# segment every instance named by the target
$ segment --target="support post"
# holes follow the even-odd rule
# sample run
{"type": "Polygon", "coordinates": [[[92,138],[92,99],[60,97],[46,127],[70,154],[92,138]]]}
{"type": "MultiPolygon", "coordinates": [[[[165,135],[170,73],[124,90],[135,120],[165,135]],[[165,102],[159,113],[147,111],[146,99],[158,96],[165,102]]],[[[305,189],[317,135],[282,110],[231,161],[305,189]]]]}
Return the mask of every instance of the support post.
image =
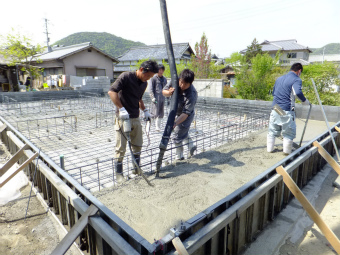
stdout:
{"type": "Polygon", "coordinates": [[[98,208],[93,205],[92,204],[82,216],[74,225],[64,238],[61,241],[53,251],[50,255],[58,255],[65,254],[69,248],[76,239],[81,233],[88,223],[88,218],[92,216],[97,213],[98,209],[98,208]]]}
{"type": "Polygon", "coordinates": [[[285,184],[299,201],[303,207],[307,212],[311,218],[317,225],[326,238],[338,254],[340,254],[340,242],[338,238],[336,237],[334,233],[322,219],[318,213],[315,209],[310,203],[299,188],[295,183],[290,176],[282,166],[278,166],[276,170],[278,174],[282,175],[285,184]]]}

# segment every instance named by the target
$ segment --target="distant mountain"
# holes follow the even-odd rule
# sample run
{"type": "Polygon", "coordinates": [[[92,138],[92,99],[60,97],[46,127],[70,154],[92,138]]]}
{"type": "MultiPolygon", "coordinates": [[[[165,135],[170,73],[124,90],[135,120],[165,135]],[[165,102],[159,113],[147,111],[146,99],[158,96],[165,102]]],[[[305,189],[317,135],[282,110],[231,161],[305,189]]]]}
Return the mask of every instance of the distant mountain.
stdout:
{"type": "Polygon", "coordinates": [[[313,52],[310,54],[323,54],[323,51],[325,47],[325,51],[324,54],[340,54],[340,43],[331,43],[319,48],[310,48],[313,52]]]}
{"type": "Polygon", "coordinates": [[[79,32],[70,35],[54,43],[53,45],[62,45],[67,46],[75,44],[78,44],[86,42],[90,42],[96,47],[108,54],[116,58],[118,57],[128,50],[129,48],[139,46],[145,46],[145,44],[140,42],[136,42],[124,39],[120,37],[115,36],[115,35],[104,32],[79,32]]]}

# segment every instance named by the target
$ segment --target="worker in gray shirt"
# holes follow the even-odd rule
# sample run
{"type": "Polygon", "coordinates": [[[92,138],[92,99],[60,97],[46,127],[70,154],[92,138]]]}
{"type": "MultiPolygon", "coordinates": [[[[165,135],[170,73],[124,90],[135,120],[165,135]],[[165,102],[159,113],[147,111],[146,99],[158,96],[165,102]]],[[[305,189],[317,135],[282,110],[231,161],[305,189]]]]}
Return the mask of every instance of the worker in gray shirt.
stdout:
{"type": "MultiPolygon", "coordinates": [[[[189,130],[195,114],[194,110],[197,100],[197,92],[192,83],[194,80],[194,72],[188,69],[184,69],[179,76],[178,106],[176,117],[174,125],[174,132],[172,138],[175,144],[176,148],[176,159],[180,160],[184,160],[183,151],[183,143],[188,145],[189,158],[191,157],[196,149],[196,147],[193,142],[189,135],[189,130]]],[[[165,97],[169,97],[173,94],[175,90],[172,85],[171,81],[163,88],[163,94],[165,97]]]]}
{"type": "Polygon", "coordinates": [[[160,130],[161,123],[162,119],[164,116],[164,108],[165,98],[162,93],[163,87],[167,84],[167,80],[163,75],[165,68],[163,64],[159,64],[158,66],[159,70],[157,74],[156,74],[150,79],[149,92],[151,99],[152,102],[151,107],[151,111],[150,111],[155,123],[155,130],[159,132],[160,130]]]}

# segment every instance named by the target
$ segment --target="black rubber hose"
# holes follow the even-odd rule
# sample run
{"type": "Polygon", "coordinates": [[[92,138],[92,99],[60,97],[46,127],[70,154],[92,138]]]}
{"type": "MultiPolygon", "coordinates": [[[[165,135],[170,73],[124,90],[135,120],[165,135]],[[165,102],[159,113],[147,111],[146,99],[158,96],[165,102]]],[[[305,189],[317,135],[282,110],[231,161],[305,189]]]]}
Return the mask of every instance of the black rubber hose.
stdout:
{"type": "Polygon", "coordinates": [[[172,96],[169,115],[167,121],[161,141],[159,147],[160,151],[156,166],[156,176],[159,176],[159,172],[165,151],[167,147],[174,124],[175,119],[178,105],[178,91],[179,83],[174,55],[173,50],[171,38],[167,12],[166,1],[164,0],[160,0],[160,4],[162,19],[164,35],[165,39],[169,65],[171,74],[171,79],[172,85],[175,90],[172,96]]]}

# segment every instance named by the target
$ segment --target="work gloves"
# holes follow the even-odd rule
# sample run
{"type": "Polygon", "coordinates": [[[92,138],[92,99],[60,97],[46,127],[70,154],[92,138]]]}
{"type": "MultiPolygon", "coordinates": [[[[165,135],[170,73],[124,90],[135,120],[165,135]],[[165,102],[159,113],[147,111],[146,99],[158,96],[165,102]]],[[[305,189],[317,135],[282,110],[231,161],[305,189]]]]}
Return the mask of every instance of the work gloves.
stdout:
{"type": "Polygon", "coordinates": [[[119,109],[119,118],[122,120],[128,120],[129,118],[129,114],[125,108],[123,107],[119,109]]]}
{"type": "Polygon", "coordinates": [[[157,102],[156,98],[152,98],[152,102],[155,104],[157,104],[157,102]]]}
{"type": "Polygon", "coordinates": [[[144,112],[144,117],[146,121],[151,121],[151,115],[147,109],[145,109],[144,112]]]}
{"type": "Polygon", "coordinates": [[[302,101],[302,105],[310,105],[311,104],[307,98],[303,103],[302,101]]]}
{"type": "MultiPolygon", "coordinates": [[[[129,114],[124,107],[123,107],[119,109],[119,118],[122,120],[128,120],[129,118],[129,114]]],[[[144,117],[146,121],[151,121],[151,115],[146,108],[144,111],[144,117]]]]}

